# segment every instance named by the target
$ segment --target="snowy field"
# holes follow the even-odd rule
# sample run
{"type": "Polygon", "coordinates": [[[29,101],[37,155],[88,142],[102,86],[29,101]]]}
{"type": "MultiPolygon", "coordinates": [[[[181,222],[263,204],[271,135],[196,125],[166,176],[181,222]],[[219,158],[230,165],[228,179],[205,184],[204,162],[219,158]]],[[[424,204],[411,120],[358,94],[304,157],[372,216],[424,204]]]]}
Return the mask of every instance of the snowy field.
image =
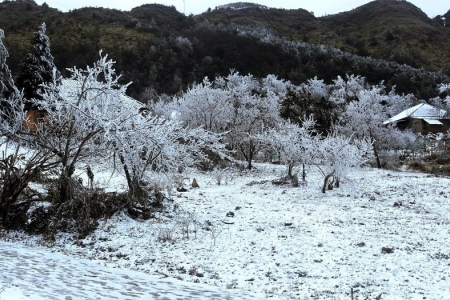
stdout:
{"type": "Polygon", "coordinates": [[[171,279],[165,279],[135,271],[107,268],[92,262],[50,252],[48,249],[39,249],[27,247],[19,244],[0,242],[0,283],[4,284],[0,290],[0,299],[11,300],[31,299],[36,300],[63,299],[67,300],[84,299],[159,299],[163,300],[188,299],[206,300],[215,299],[263,299],[262,295],[232,291],[228,291],[214,287],[171,279]]]}
{"type": "MultiPolygon", "coordinates": [[[[279,178],[284,166],[257,163],[255,171],[242,173],[228,172],[218,187],[214,174],[192,173],[185,181],[188,192],[175,192],[167,209],[148,221],[135,221],[122,214],[102,222],[96,232],[81,241],[61,235],[51,249],[78,259],[87,259],[99,264],[101,268],[116,268],[120,278],[130,270],[144,273],[135,277],[139,283],[148,275],[179,280],[183,284],[205,284],[224,291],[253,293],[274,299],[350,299],[350,292],[353,287],[354,299],[374,299],[381,294],[381,299],[450,299],[450,179],[419,173],[369,169],[354,172],[340,187],[324,194],[320,192],[322,180],[313,168],[308,175],[308,184],[297,188],[272,185],[271,180],[279,178]],[[189,184],[195,176],[201,188],[190,188],[189,184]]],[[[26,295],[29,285],[8,284],[8,276],[0,275],[0,286],[7,287],[0,298],[4,300],[8,290],[26,295]]],[[[14,233],[3,235],[3,239],[38,247],[43,244],[39,237],[29,238],[14,233]]],[[[86,280],[78,270],[73,278],[73,290],[95,285],[96,280],[86,280]]],[[[20,265],[21,261],[8,256],[7,261],[20,265]]],[[[41,283],[43,291],[54,282],[41,283]]],[[[6,244],[0,243],[0,252],[4,250],[6,244]]],[[[53,259],[53,255],[45,254],[46,259],[53,259]]],[[[77,260],[73,260],[73,268],[77,268],[77,260]]],[[[54,299],[61,299],[62,294],[57,294],[54,299]]],[[[64,263],[58,256],[56,263],[64,263]]],[[[224,292],[220,299],[228,299],[224,292]]],[[[25,247],[16,246],[19,252],[25,247]]],[[[49,280],[59,280],[56,275],[49,280]]],[[[27,282],[32,277],[23,277],[27,282]]],[[[110,299],[99,296],[95,299],[110,299]]]]}

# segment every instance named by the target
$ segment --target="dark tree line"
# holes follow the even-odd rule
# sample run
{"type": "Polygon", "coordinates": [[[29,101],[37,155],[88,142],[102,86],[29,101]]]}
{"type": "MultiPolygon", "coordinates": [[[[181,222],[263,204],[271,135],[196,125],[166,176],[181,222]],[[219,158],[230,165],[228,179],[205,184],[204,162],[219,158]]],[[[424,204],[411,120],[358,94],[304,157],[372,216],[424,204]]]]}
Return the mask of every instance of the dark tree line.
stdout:
{"type": "MultiPolygon", "coordinates": [[[[74,66],[83,67],[96,60],[101,49],[116,61],[116,69],[122,76],[121,83],[133,82],[126,93],[136,98],[145,100],[142,96],[146,89],[150,88],[159,94],[174,94],[185,89],[195,82],[201,82],[206,75],[210,78],[227,75],[231,68],[243,74],[250,73],[257,77],[263,77],[272,73],[297,85],[316,76],[329,84],[333,78],[347,74],[358,74],[365,77],[370,84],[376,84],[383,80],[388,89],[395,85],[397,93],[412,93],[419,98],[426,99],[437,96],[436,85],[449,80],[445,74],[432,72],[393,62],[389,62],[344,52],[338,49],[287,40],[260,26],[247,26],[232,24],[214,24],[181,15],[172,8],[145,6],[131,12],[135,18],[114,10],[104,10],[89,8],[77,10],[57,18],[61,13],[48,10],[48,16],[37,6],[33,8],[33,16],[46,22],[48,36],[51,42],[55,65],[62,74],[67,76],[66,69],[74,66]],[[114,30],[113,37],[105,36],[105,24],[109,24],[114,30]]],[[[18,74],[24,70],[22,62],[29,53],[29,48],[19,45],[7,45],[9,49],[14,49],[7,61],[19,86],[25,88],[18,74]]],[[[14,27],[3,28],[6,34],[19,26],[29,27],[35,20],[30,20],[30,25],[24,24],[25,20],[12,19],[10,23],[14,27]]]]}

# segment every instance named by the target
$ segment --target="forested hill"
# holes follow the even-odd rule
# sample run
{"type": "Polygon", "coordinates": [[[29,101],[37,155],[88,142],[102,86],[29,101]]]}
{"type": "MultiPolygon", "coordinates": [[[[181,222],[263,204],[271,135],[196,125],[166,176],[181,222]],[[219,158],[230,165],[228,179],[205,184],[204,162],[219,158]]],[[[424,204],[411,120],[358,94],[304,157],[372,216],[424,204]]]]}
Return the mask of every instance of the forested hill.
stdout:
{"type": "Polygon", "coordinates": [[[399,93],[413,93],[422,98],[435,96],[437,83],[449,80],[445,74],[450,75],[450,12],[442,12],[449,24],[440,15],[431,20],[418,8],[406,1],[386,0],[377,0],[348,12],[316,18],[313,13],[302,9],[294,10],[275,9],[248,3],[239,3],[213,8],[197,16],[186,16],[172,7],[155,4],[148,4],[137,7],[128,12],[101,8],[84,8],[63,13],[45,4],[39,6],[32,0],[17,1],[3,1],[0,5],[0,28],[5,31],[4,43],[11,54],[7,62],[15,77],[20,70],[19,65],[29,50],[32,34],[45,21],[56,66],[64,73],[65,68],[74,66],[83,67],[96,61],[100,48],[116,62],[116,70],[123,74],[123,82],[133,81],[128,93],[137,98],[142,97],[146,87],[152,87],[156,92],[172,94],[186,88],[190,83],[202,80],[205,76],[226,75],[231,68],[243,74],[250,73],[257,77],[272,74],[299,83],[316,76],[329,82],[338,76],[353,73],[366,76],[371,84],[384,80],[388,87],[396,84],[399,93]]]}

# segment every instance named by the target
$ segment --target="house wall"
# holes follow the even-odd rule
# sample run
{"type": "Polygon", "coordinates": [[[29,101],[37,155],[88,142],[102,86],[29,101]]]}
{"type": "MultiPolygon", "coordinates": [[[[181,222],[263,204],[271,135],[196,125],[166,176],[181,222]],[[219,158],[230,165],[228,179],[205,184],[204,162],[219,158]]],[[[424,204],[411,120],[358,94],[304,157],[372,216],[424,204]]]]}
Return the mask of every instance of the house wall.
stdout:
{"type": "Polygon", "coordinates": [[[410,119],[409,126],[407,126],[411,128],[417,133],[423,133],[423,120],[419,119],[410,119]]]}
{"type": "Polygon", "coordinates": [[[24,127],[31,130],[36,130],[37,128],[36,124],[38,124],[41,122],[46,122],[46,113],[41,111],[31,109],[31,110],[26,111],[26,114],[28,118],[28,120],[23,122],[24,127]]]}
{"type": "Polygon", "coordinates": [[[450,128],[450,120],[448,119],[442,119],[438,120],[444,125],[437,125],[429,124],[422,119],[415,119],[411,118],[407,123],[407,127],[412,129],[417,133],[427,134],[428,133],[434,133],[445,132],[449,130],[450,128]]]}

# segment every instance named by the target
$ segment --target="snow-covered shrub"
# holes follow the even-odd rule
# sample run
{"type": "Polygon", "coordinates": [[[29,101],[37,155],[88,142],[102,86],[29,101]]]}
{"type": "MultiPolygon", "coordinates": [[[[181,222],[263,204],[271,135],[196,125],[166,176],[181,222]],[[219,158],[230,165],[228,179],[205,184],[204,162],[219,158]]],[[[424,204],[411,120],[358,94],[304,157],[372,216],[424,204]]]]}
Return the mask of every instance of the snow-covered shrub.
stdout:
{"type": "Polygon", "coordinates": [[[224,180],[227,174],[227,170],[225,169],[218,168],[216,167],[211,173],[212,176],[215,180],[217,184],[218,185],[220,186],[224,180]]]}
{"type": "Polygon", "coordinates": [[[367,138],[357,139],[353,137],[347,137],[333,133],[322,139],[319,147],[316,147],[316,151],[314,155],[315,160],[314,164],[318,168],[324,179],[322,190],[324,194],[327,189],[331,189],[334,187],[339,187],[341,180],[346,178],[353,168],[361,166],[365,164],[370,156],[372,145],[371,141],[367,138]]]}
{"type": "Polygon", "coordinates": [[[157,238],[158,241],[163,242],[167,242],[171,243],[174,242],[175,238],[174,234],[177,227],[177,224],[173,225],[175,226],[160,226],[157,230],[156,234],[157,238]]]}
{"type": "Polygon", "coordinates": [[[51,159],[52,155],[48,151],[40,150],[30,150],[22,145],[20,141],[9,140],[2,138],[0,142],[1,153],[0,158],[0,224],[6,228],[24,228],[27,223],[27,212],[34,202],[41,200],[33,191],[29,186],[30,182],[35,180],[39,175],[55,165],[51,159]]]}
{"type": "Polygon", "coordinates": [[[311,117],[308,118],[303,120],[301,126],[287,121],[283,122],[279,129],[275,129],[270,131],[268,138],[271,142],[273,150],[277,152],[282,163],[286,165],[288,178],[290,179],[294,178],[297,166],[303,166],[302,177],[304,182],[306,179],[306,174],[305,167],[311,164],[317,147],[319,146],[320,140],[320,135],[314,130],[315,122],[311,117]]]}

